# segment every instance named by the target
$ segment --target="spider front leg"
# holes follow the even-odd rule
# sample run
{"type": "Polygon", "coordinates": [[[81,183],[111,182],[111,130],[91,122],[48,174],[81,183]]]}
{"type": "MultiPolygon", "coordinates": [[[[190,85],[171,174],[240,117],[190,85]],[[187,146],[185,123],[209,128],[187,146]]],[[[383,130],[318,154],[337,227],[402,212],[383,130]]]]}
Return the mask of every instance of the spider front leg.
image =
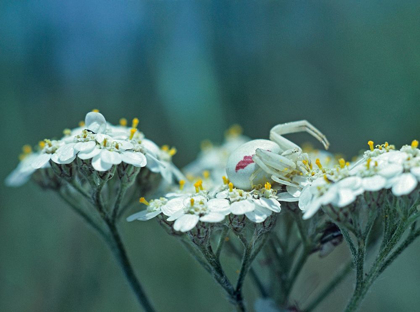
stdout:
{"type": "Polygon", "coordinates": [[[301,151],[300,147],[289,140],[283,137],[282,135],[291,133],[306,132],[314,137],[324,145],[325,149],[328,149],[329,143],[325,135],[323,134],[316,128],[306,120],[291,122],[274,126],[270,131],[270,140],[276,142],[282,150],[286,152],[290,150],[292,152],[301,151]]]}

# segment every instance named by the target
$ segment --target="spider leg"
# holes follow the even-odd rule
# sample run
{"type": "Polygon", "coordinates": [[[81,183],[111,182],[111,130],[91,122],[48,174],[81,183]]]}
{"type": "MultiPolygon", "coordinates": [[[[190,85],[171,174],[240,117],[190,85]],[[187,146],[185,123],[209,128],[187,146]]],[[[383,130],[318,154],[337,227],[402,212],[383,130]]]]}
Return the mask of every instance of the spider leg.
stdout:
{"type": "Polygon", "coordinates": [[[278,125],[273,127],[270,132],[270,139],[275,142],[284,150],[294,149],[296,148],[300,149],[298,146],[282,136],[284,134],[294,133],[301,132],[306,132],[314,137],[324,145],[325,149],[328,149],[329,143],[325,135],[324,135],[316,128],[306,120],[300,120],[302,121],[291,122],[283,124],[278,125]]]}

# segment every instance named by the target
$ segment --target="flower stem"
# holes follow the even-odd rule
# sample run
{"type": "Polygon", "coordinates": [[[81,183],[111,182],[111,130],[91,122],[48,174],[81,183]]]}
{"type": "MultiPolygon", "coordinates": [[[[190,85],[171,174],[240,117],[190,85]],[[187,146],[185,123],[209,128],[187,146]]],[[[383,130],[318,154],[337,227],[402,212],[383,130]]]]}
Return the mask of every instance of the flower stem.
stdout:
{"type": "Polygon", "coordinates": [[[110,231],[113,243],[110,246],[112,250],[114,255],[118,261],[129,283],[139,302],[142,306],[146,312],[153,312],[155,311],[144,290],[136,276],[130,262],[126,251],[115,223],[106,220],[107,225],[110,231]]]}

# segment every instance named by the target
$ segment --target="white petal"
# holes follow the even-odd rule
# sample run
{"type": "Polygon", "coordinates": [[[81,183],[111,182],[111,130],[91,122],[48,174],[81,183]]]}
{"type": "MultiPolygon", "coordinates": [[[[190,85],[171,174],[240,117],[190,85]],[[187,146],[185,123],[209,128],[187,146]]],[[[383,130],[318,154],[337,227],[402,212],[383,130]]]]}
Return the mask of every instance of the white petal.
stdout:
{"type": "Polygon", "coordinates": [[[228,196],[228,191],[226,190],[221,192],[220,192],[216,194],[216,198],[223,199],[227,198],[228,196]]]}
{"type": "MultiPolygon", "coordinates": [[[[322,205],[327,205],[334,202],[338,199],[338,189],[337,185],[334,185],[330,187],[330,188],[326,193],[319,198],[321,202],[322,205]]],[[[351,190],[348,191],[352,192],[351,190]]]]}
{"type": "Polygon", "coordinates": [[[244,200],[236,202],[235,202],[231,204],[230,209],[231,213],[237,215],[242,215],[252,211],[256,208],[256,204],[253,202],[249,200],[244,200]]]}
{"type": "Polygon", "coordinates": [[[311,191],[310,186],[306,186],[303,190],[299,199],[299,203],[298,205],[301,210],[305,211],[312,200],[314,195],[313,195],[311,191]]]}
{"type": "Polygon", "coordinates": [[[102,162],[114,165],[116,165],[120,164],[122,160],[120,154],[117,152],[112,152],[104,149],[101,153],[101,158],[102,162]]]}
{"type": "Polygon", "coordinates": [[[31,164],[34,169],[38,169],[43,167],[48,163],[51,158],[51,154],[45,154],[45,153],[37,156],[37,158],[33,160],[32,164],[31,164]]]}
{"type": "Polygon", "coordinates": [[[168,217],[167,221],[173,221],[178,219],[184,215],[185,215],[184,211],[185,210],[182,209],[178,210],[168,217]]]}
{"type": "Polygon", "coordinates": [[[286,192],[285,192],[277,194],[277,197],[279,201],[290,202],[295,202],[299,201],[299,197],[295,197],[290,194],[286,192]]]}
{"type": "Polygon", "coordinates": [[[286,188],[287,192],[293,196],[294,197],[299,197],[301,195],[301,191],[302,192],[300,188],[293,186],[286,186],[286,188]]]}
{"type": "Polygon", "coordinates": [[[88,142],[79,142],[75,144],[74,149],[77,151],[81,152],[88,153],[94,149],[96,145],[96,142],[94,141],[90,141],[88,142]]]}
{"type": "Polygon", "coordinates": [[[35,170],[34,168],[31,168],[31,171],[24,171],[19,170],[20,168],[18,167],[8,175],[5,181],[5,184],[10,187],[17,187],[22,185],[28,181],[31,175],[35,170]]]}
{"type": "Polygon", "coordinates": [[[272,211],[278,213],[281,211],[280,204],[278,201],[272,198],[260,198],[258,202],[259,205],[272,211]]]}
{"type": "Polygon", "coordinates": [[[353,202],[356,198],[356,197],[353,192],[349,189],[340,189],[338,192],[338,199],[336,203],[337,206],[340,207],[344,207],[348,205],[353,202]]]}
{"type": "Polygon", "coordinates": [[[212,212],[210,212],[210,213],[200,218],[200,221],[206,222],[210,222],[214,223],[223,221],[225,217],[225,215],[220,213],[212,212]]]}
{"type": "Polygon", "coordinates": [[[338,187],[341,188],[357,189],[361,186],[362,182],[362,179],[359,177],[349,177],[342,180],[337,183],[338,187]]]}
{"type": "Polygon", "coordinates": [[[118,143],[120,149],[122,150],[126,150],[131,149],[133,148],[133,144],[127,141],[115,140],[113,140],[117,143],[118,143]]]}
{"type": "Polygon", "coordinates": [[[183,197],[176,197],[176,198],[169,200],[166,204],[161,207],[162,212],[167,216],[171,216],[176,212],[183,209],[184,207],[184,203],[183,205],[184,199],[183,197]]]}
{"type": "Polygon", "coordinates": [[[98,148],[94,148],[92,151],[88,152],[80,152],[78,153],[78,157],[83,160],[92,158],[99,154],[102,150],[98,148]]]}
{"type": "Polygon", "coordinates": [[[212,199],[208,201],[207,205],[209,209],[213,212],[219,212],[224,214],[228,214],[230,211],[230,204],[228,200],[226,199],[212,199]]]}
{"type": "Polygon", "coordinates": [[[386,164],[378,173],[387,179],[388,179],[400,174],[403,172],[403,168],[402,165],[398,164],[386,164]]]}
{"type": "Polygon", "coordinates": [[[263,222],[272,214],[271,210],[264,208],[260,206],[256,206],[255,210],[247,213],[245,214],[249,220],[250,220],[255,223],[259,223],[263,222]]]}
{"type": "Polygon", "coordinates": [[[59,156],[59,160],[61,164],[61,162],[65,162],[68,160],[72,158],[76,155],[76,151],[74,149],[75,143],[69,143],[71,144],[67,144],[59,148],[56,152],[59,156]]]}
{"type": "Polygon", "coordinates": [[[137,167],[142,167],[146,166],[147,162],[146,157],[141,153],[134,152],[128,151],[126,151],[121,154],[121,158],[124,163],[130,164],[137,167]]]}
{"type": "Polygon", "coordinates": [[[392,153],[389,153],[388,160],[389,162],[398,164],[402,164],[408,157],[408,155],[404,152],[398,151],[396,151],[392,153]]]}
{"type": "Polygon", "coordinates": [[[104,162],[101,159],[101,154],[99,154],[92,159],[92,165],[95,170],[100,171],[106,171],[112,168],[112,164],[104,162]]]}
{"type": "Polygon", "coordinates": [[[127,221],[130,222],[135,220],[146,221],[151,219],[155,217],[161,213],[160,209],[157,209],[159,210],[153,212],[149,212],[146,210],[141,211],[132,215],[127,218],[127,221]]]}
{"type": "Polygon", "coordinates": [[[185,215],[176,220],[174,224],[174,228],[176,231],[187,232],[194,228],[198,222],[199,220],[199,216],[190,214],[185,214],[185,215]]]}
{"type": "Polygon", "coordinates": [[[85,126],[90,130],[96,133],[100,133],[105,131],[106,127],[106,121],[103,115],[99,113],[95,112],[90,112],[86,115],[85,120],[85,126]]]}
{"type": "Polygon", "coordinates": [[[377,175],[376,176],[363,178],[362,185],[363,189],[367,191],[377,191],[385,187],[386,183],[386,179],[381,176],[377,175]]]}
{"type": "Polygon", "coordinates": [[[418,183],[417,179],[410,173],[403,173],[399,178],[395,184],[393,185],[392,190],[393,194],[397,196],[406,195],[412,192],[416,187],[418,183]]]}
{"type": "Polygon", "coordinates": [[[415,168],[411,168],[411,172],[419,181],[420,179],[420,167],[413,167],[415,168]]]}
{"type": "Polygon", "coordinates": [[[308,205],[306,210],[304,212],[303,219],[305,220],[310,218],[320,209],[321,205],[321,200],[318,198],[317,198],[308,205]]]}
{"type": "Polygon", "coordinates": [[[152,154],[147,153],[146,155],[147,163],[147,168],[151,171],[155,173],[158,172],[160,172],[162,168],[165,168],[158,159],[151,155],[152,154]]]}

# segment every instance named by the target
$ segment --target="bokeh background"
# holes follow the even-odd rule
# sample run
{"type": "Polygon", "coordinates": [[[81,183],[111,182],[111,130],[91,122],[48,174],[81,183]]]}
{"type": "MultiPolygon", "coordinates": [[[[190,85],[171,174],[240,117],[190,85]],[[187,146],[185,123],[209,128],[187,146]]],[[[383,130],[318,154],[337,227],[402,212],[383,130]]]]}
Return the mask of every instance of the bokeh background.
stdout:
{"type": "MultiPolygon", "coordinates": [[[[16,166],[22,145],[60,135],[64,128],[75,127],[88,111],[97,108],[114,124],[122,117],[139,117],[141,130],[156,143],[174,145],[179,150],[173,161],[181,167],[193,160],[198,153],[201,139],[222,142],[224,130],[234,123],[242,124],[246,135],[255,138],[267,138],[269,130],[274,124],[307,118],[329,137],[332,152],[345,154],[348,158],[365,148],[369,139],[382,143],[388,141],[399,146],[420,137],[420,3],[416,1],[321,1],[317,2],[289,1],[51,1],[5,1],[0,1],[0,77],[1,181],[16,166]]],[[[52,193],[42,191],[30,183],[15,190],[0,184],[0,311],[138,311],[137,303],[111,255],[99,239],[52,193]]],[[[159,311],[231,311],[214,283],[173,238],[168,237],[155,221],[139,224],[122,224],[122,230],[138,274],[159,311]]],[[[372,288],[361,311],[419,311],[419,241],[391,266],[372,288]]],[[[343,245],[324,260],[313,257],[295,291],[296,299],[304,302],[348,255],[343,245]]],[[[349,278],[317,311],[341,311],[354,282],[349,278]]],[[[301,144],[310,138],[305,135],[291,135],[291,139],[301,144]]],[[[254,289],[248,284],[246,293],[253,297],[254,289]]],[[[234,263],[228,266],[233,273],[237,268],[234,263]]]]}

